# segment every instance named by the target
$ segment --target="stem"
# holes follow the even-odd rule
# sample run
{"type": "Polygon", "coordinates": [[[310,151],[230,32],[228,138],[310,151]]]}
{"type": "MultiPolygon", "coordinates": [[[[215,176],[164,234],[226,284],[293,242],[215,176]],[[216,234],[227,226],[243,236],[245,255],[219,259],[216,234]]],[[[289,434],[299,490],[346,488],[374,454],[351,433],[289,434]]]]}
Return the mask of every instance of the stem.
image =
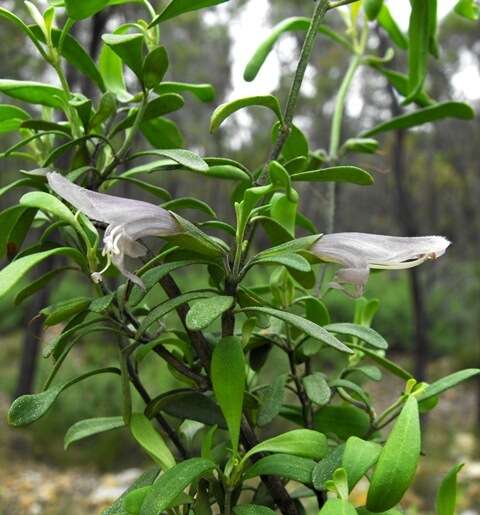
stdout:
{"type": "Polygon", "coordinates": [[[231,515],[231,507],[232,495],[232,491],[231,487],[225,485],[224,509],[224,515],[231,515]]]}
{"type": "Polygon", "coordinates": [[[360,0],[337,0],[339,1],[329,3],[328,10],[334,9],[339,7],[342,6],[351,4],[356,2],[360,0]]]}
{"type": "MultiPolygon", "coordinates": [[[[278,158],[289,135],[291,130],[294,115],[305,74],[313,49],[319,28],[329,7],[329,0],[319,0],[317,4],[304,42],[294,78],[287,100],[283,123],[278,137],[270,155],[269,162],[278,158]]],[[[261,182],[266,174],[267,166],[265,166],[257,182],[261,182]]]]}

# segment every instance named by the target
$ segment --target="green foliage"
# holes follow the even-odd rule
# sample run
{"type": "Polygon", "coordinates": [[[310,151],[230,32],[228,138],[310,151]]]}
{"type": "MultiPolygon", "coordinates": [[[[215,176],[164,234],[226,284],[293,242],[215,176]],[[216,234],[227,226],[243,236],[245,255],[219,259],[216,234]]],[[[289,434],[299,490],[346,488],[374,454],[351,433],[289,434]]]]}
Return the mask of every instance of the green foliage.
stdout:
{"type": "MultiPolygon", "coordinates": [[[[58,326],[42,352],[52,360],[43,391],[18,398],[7,416],[11,426],[26,426],[47,415],[64,390],[89,377],[103,373],[122,377],[109,386],[122,403],[109,390],[110,413],[99,413],[95,402],[75,402],[70,409],[64,446],[120,428],[160,466],[143,476],[104,513],[159,514],[165,512],[260,514],[310,509],[302,491],[292,493],[289,480],[317,489],[320,514],[394,513],[413,481],[421,449],[420,411],[433,409],[441,393],[479,375],[480,369],[457,371],[430,384],[417,383],[409,371],[387,357],[388,346],[410,326],[391,307],[403,302],[397,282],[373,279],[387,308],[386,318],[374,318],[380,305],[378,299],[341,300],[330,290],[348,285],[362,291],[371,267],[403,268],[444,252],[437,249],[384,258],[389,249],[327,245],[303,201],[306,187],[316,191],[323,182],[331,195],[335,184],[370,186],[374,181],[372,173],[351,163],[350,154],[377,154],[366,159],[382,159],[382,141],[371,137],[391,131],[403,131],[441,120],[472,120],[474,110],[464,102],[437,101],[430,95],[429,54],[439,59],[436,0],[413,0],[408,34],[402,33],[383,0],[356,1],[342,11],[345,28],[331,22],[338,3],[316,0],[312,17],[295,16],[281,21],[257,49],[244,71],[245,80],[253,81],[282,35],[294,31],[305,33],[305,40],[285,104],[275,95],[255,95],[226,102],[222,92],[210,119],[210,132],[214,134],[229,117],[246,108],[267,108],[262,138],[271,145],[268,160],[215,155],[207,158],[203,141],[191,141],[191,129],[177,113],[186,107],[196,116],[195,100],[210,103],[217,93],[212,85],[164,80],[178,75],[178,61],[167,54],[168,41],[158,24],[196,19],[195,11],[221,4],[226,0],[171,0],[159,12],[148,2],[140,2],[146,17],[115,26],[121,16],[110,17],[109,34],[102,34],[98,61],[74,38],[72,27],[111,7],[128,16],[124,4],[137,0],[51,0],[45,13],[28,1],[25,5],[34,25],[0,7],[0,20],[32,41],[55,84],[1,78],[0,94],[14,99],[12,104],[0,104],[0,132],[10,139],[0,158],[27,158],[32,165],[0,190],[0,195],[13,198],[19,187],[32,189],[0,214],[0,252],[8,261],[0,272],[0,298],[8,300],[15,289],[17,306],[73,270],[78,282],[36,309],[45,326],[58,326]],[[351,64],[336,88],[328,153],[312,143],[328,146],[293,123],[302,83],[318,35],[326,36],[342,61],[347,53],[351,64]],[[344,138],[343,121],[348,94],[361,68],[381,74],[412,109],[344,138]],[[97,352],[107,340],[118,353],[99,368],[65,381],[58,374],[72,371],[77,345],[90,342],[94,333],[97,352]],[[175,175],[214,182],[218,199],[227,199],[235,221],[188,190],[180,196],[170,178],[175,175]],[[382,382],[382,370],[406,383],[404,391],[379,415],[368,381],[382,382]],[[371,478],[366,507],[357,508],[347,499],[351,490],[364,477],[371,478]],[[132,186],[131,197],[143,191],[156,198],[156,204],[109,195],[116,186],[132,186]],[[66,63],[78,72],[83,94],[69,84],[66,63]],[[31,278],[31,271],[55,257],[63,261],[31,278]],[[377,23],[382,45],[371,45],[372,22],[377,23]],[[331,262],[339,268],[331,282],[323,281],[331,262]],[[406,55],[394,61],[389,42],[406,55]],[[282,431],[281,418],[296,428],[282,431]],[[395,423],[385,442],[384,429],[395,423]],[[264,483],[244,482],[259,476],[264,483]]],[[[455,513],[457,466],[446,477],[437,495],[439,515],[455,513]]],[[[475,2],[461,0],[453,10],[468,20],[479,18],[475,2]]],[[[215,147],[222,149],[224,134],[215,134],[215,147]]],[[[208,59],[208,50],[198,45],[194,50],[208,59]]],[[[334,68],[321,74],[337,80],[334,68]]]]}

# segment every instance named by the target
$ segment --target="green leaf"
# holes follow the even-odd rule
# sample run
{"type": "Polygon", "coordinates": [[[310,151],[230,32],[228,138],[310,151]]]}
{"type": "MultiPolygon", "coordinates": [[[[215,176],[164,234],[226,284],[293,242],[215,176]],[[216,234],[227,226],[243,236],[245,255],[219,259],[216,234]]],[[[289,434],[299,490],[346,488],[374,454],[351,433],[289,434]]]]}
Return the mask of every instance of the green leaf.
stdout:
{"type": "Polygon", "coordinates": [[[369,327],[359,325],[350,323],[335,323],[324,326],[324,329],[337,334],[355,337],[378,349],[384,350],[388,348],[388,343],[379,333],[369,327]]]}
{"type": "Polygon", "coordinates": [[[123,72],[123,66],[122,61],[110,47],[103,43],[99,56],[99,69],[106,88],[116,95],[117,99],[122,102],[127,102],[132,98],[126,89],[126,87],[123,72]]]}
{"type": "Polygon", "coordinates": [[[348,479],[349,490],[351,491],[358,482],[378,460],[382,447],[377,443],[366,441],[353,436],[347,440],[344,453],[342,459],[342,467],[346,470],[348,479]]]}
{"type": "Polygon", "coordinates": [[[114,93],[107,91],[102,97],[99,104],[97,111],[94,116],[90,119],[89,124],[90,128],[95,128],[100,126],[117,112],[117,106],[116,97],[114,93]]]}
{"type": "Polygon", "coordinates": [[[194,420],[210,426],[217,426],[222,429],[227,429],[226,423],[221,411],[212,399],[208,396],[199,392],[188,390],[184,391],[175,391],[163,394],[152,400],[148,405],[145,412],[148,417],[154,417],[160,410],[176,418],[194,420]]]}
{"type": "Polygon", "coordinates": [[[319,515],[357,515],[356,509],[348,501],[341,499],[329,499],[325,504],[319,513],[319,515]]]}
{"type": "Polygon", "coordinates": [[[51,281],[58,275],[71,269],[68,267],[60,267],[62,268],[57,268],[43,275],[39,278],[31,282],[16,295],[14,302],[15,305],[19,305],[26,299],[35,294],[51,281]]]}
{"type": "Polygon", "coordinates": [[[407,51],[408,45],[408,41],[404,34],[398,26],[391,14],[388,8],[384,3],[379,13],[377,18],[378,22],[387,33],[392,41],[400,48],[407,51]]]}
{"type": "Polygon", "coordinates": [[[18,427],[26,426],[34,422],[43,416],[50,408],[61,392],[80,381],[95,375],[106,373],[120,374],[120,370],[116,368],[110,367],[95,370],[82,374],[74,379],[59,385],[50,388],[38,394],[24,395],[16,399],[12,404],[8,413],[8,422],[11,426],[18,427]]]}
{"type": "Polygon", "coordinates": [[[406,381],[413,378],[411,374],[400,366],[384,357],[376,352],[363,346],[355,344],[350,344],[351,347],[359,350],[365,354],[381,366],[393,374],[397,376],[406,381]]]}
{"type": "Polygon", "coordinates": [[[24,256],[13,261],[0,271],[0,297],[7,295],[20,281],[28,272],[32,268],[44,260],[54,255],[64,255],[72,258],[81,263],[84,261],[84,257],[75,249],[67,247],[59,247],[53,249],[24,256]]]}
{"type": "Polygon", "coordinates": [[[463,17],[472,21],[477,21],[480,17],[480,8],[478,5],[476,0],[459,0],[456,4],[454,8],[454,12],[459,15],[463,17]]]}
{"type": "Polygon", "coordinates": [[[162,207],[171,211],[177,212],[186,209],[195,210],[216,218],[216,214],[214,210],[206,203],[194,197],[181,197],[165,202],[162,207]]]}
{"type": "Polygon", "coordinates": [[[125,502],[126,498],[131,492],[139,489],[146,486],[150,486],[154,481],[158,475],[159,469],[155,467],[147,471],[140,476],[109,508],[102,512],[102,515],[126,515],[129,513],[126,511],[125,502]]]}
{"type": "Polygon", "coordinates": [[[298,204],[298,196],[294,190],[291,190],[292,193],[295,193],[296,199],[292,200],[285,194],[279,193],[275,193],[272,198],[270,204],[270,211],[271,217],[277,221],[294,237],[297,210],[298,204]]]}
{"type": "Polygon", "coordinates": [[[125,181],[130,183],[164,201],[170,201],[171,197],[170,193],[166,190],[158,186],[156,186],[148,182],[144,181],[131,177],[116,177],[112,182],[113,185],[117,181],[125,181]]]}
{"type": "MultiPolygon", "coordinates": [[[[401,96],[408,97],[409,91],[408,76],[405,75],[394,70],[389,69],[382,66],[374,66],[374,68],[382,74],[390,83],[401,96]]],[[[422,88],[411,100],[421,107],[426,107],[435,104],[435,102],[422,88]]]]}
{"type": "Polygon", "coordinates": [[[143,413],[132,413],[130,421],[130,430],[134,438],[159,465],[162,470],[168,470],[175,466],[176,462],[174,457],[163,439],[157,431],[153,428],[152,423],[143,413]]]}
{"type": "Polygon", "coordinates": [[[231,102],[225,103],[217,107],[212,115],[210,123],[210,131],[212,133],[218,129],[223,122],[227,118],[237,111],[246,107],[258,106],[270,109],[276,116],[279,121],[283,124],[283,117],[278,99],[274,96],[270,95],[264,96],[255,96],[242,98],[231,102]]]}
{"type": "Polygon", "coordinates": [[[368,136],[392,130],[407,129],[446,118],[453,118],[465,120],[470,120],[474,118],[475,114],[474,110],[467,104],[460,102],[446,102],[440,103],[402,115],[395,117],[388,121],[380,124],[373,128],[363,133],[363,136],[368,136]]]}
{"type": "Polygon", "coordinates": [[[388,510],[398,504],[413,481],[421,451],[421,433],[417,400],[411,395],[404,406],[393,428],[381,453],[370,483],[366,505],[368,509],[375,512],[388,510]]]}
{"type": "Polygon", "coordinates": [[[245,473],[245,479],[249,479],[257,476],[268,475],[278,476],[308,485],[312,484],[312,472],[317,463],[313,460],[292,455],[284,454],[275,454],[260,459],[251,466],[245,473]]]}
{"type": "Polygon", "coordinates": [[[318,170],[302,172],[295,174],[291,176],[292,181],[297,182],[346,182],[361,185],[370,185],[374,183],[374,180],[370,173],[360,168],[353,166],[335,166],[337,167],[326,168],[318,170]]]}
{"type": "Polygon", "coordinates": [[[365,437],[370,427],[370,420],[368,415],[364,411],[352,406],[326,406],[319,409],[314,416],[314,428],[325,434],[335,434],[342,440],[346,440],[351,436],[365,437]]]}
{"type": "Polygon", "coordinates": [[[316,404],[322,406],[326,405],[329,401],[331,396],[331,392],[327,382],[324,375],[320,371],[312,374],[305,376],[302,381],[305,389],[305,392],[310,400],[316,404]]]}
{"type": "Polygon", "coordinates": [[[281,374],[280,376],[276,377],[274,381],[262,391],[260,399],[260,408],[257,417],[257,425],[261,427],[269,424],[280,412],[282,406],[287,378],[287,374],[281,374]]]}
{"type": "Polygon", "coordinates": [[[164,149],[158,150],[153,149],[135,154],[135,157],[151,156],[149,155],[165,157],[191,170],[201,172],[207,172],[209,169],[209,165],[200,157],[196,154],[188,150],[182,149],[164,149]]]}
{"type": "Polygon", "coordinates": [[[4,79],[0,79],[0,92],[13,98],[32,104],[38,104],[55,108],[61,108],[66,100],[64,91],[57,87],[37,82],[29,81],[24,81],[4,79]]]}
{"type": "MultiPolygon", "coordinates": [[[[263,42],[259,46],[245,68],[244,75],[244,80],[249,81],[253,81],[256,77],[261,68],[277,42],[285,32],[300,31],[305,32],[309,29],[311,22],[310,18],[302,17],[292,17],[284,20],[274,27],[271,32],[263,42]]],[[[325,25],[320,25],[319,32],[339,43],[348,49],[351,49],[351,45],[348,40],[325,25]]]]}
{"type": "Polygon", "coordinates": [[[248,312],[263,313],[261,314],[272,316],[294,326],[307,335],[320,341],[342,352],[351,354],[352,352],[348,347],[323,328],[314,323],[299,316],[288,312],[266,307],[247,307],[242,310],[248,312]]]}
{"type": "Polygon", "coordinates": [[[79,224],[74,215],[67,206],[54,196],[48,193],[42,192],[31,192],[22,196],[20,200],[20,204],[32,208],[36,208],[53,215],[57,218],[73,226],[78,228],[79,224]]]}
{"type": "Polygon", "coordinates": [[[432,13],[432,2],[429,0],[411,0],[412,7],[409,25],[409,41],[408,54],[409,76],[409,94],[404,103],[410,103],[422,88],[426,77],[428,60],[428,55],[430,40],[431,17],[436,16],[436,11],[432,13]]]}
{"type": "Polygon", "coordinates": [[[297,270],[303,272],[309,272],[311,268],[310,264],[305,258],[298,254],[290,253],[292,254],[285,254],[268,256],[261,257],[252,261],[252,265],[257,264],[267,264],[282,265],[292,269],[297,270]]]}
{"type": "Polygon", "coordinates": [[[157,15],[151,23],[150,27],[167,20],[189,12],[217,5],[225,2],[229,0],[172,0],[159,15],[157,15]]]}
{"type": "Polygon", "coordinates": [[[334,473],[342,464],[342,458],[345,446],[345,444],[341,444],[336,447],[323,459],[315,466],[312,475],[313,486],[318,490],[325,490],[326,487],[325,483],[331,479],[334,473]]]}
{"type": "Polygon", "coordinates": [[[458,474],[463,467],[463,464],[459,464],[454,466],[446,475],[441,484],[436,497],[436,515],[455,515],[456,511],[457,489],[457,478],[458,474]]]}
{"type": "Polygon", "coordinates": [[[178,149],[184,146],[184,140],[182,135],[175,123],[167,118],[159,117],[154,119],[143,121],[140,126],[141,131],[142,133],[152,146],[158,149],[178,149]]]}
{"type": "Polygon", "coordinates": [[[342,146],[342,151],[349,152],[355,152],[373,154],[378,150],[379,144],[377,140],[370,138],[349,138],[342,146]]]}
{"type": "Polygon", "coordinates": [[[143,69],[142,74],[144,85],[148,88],[152,89],[159,85],[168,70],[169,62],[168,55],[164,46],[159,46],[148,53],[143,64],[143,69]]]}
{"type": "Polygon", "coordinates": [[[210,84],[195,84],[175,82],[166,82],[168,81],[160,83],[155,89],[156,94],[175,93],[181,93],[185,91],[189,92],[203,102],[210,102],[214,100],[215,96],[215,88],[210,84]]]}
{"type": "Polygon", "coordinates": [[[243,462],[255,453],[266,452],[289,454],[315,460],[323,458],[326,454],[328,450],[327,441],[325,435],[317,431],[306,429],[299,429],[289,431],[272,438],[263,441],[252,448],[244,455],[243,462]]]}
{"type": "Polygon", "coordinates": [[[101,36],[105,44],[109,46],[121,59],[137,76],[140,80],[142,77],[143,55],[144,38],[143,34],[105,34],[101,36]]]}
{"type": "Polygon", "coordinates": [[[321,326],[324,326],[330,323],[330,315],[326,306],[324,302],[312,296],[302,297],[302,299],[305,303],[305,315],[307,319],[321,326]]]}
{"type": "Polygon", "coordinates": [[[27,112],[20,108],[12,105],[0,104],[0,133],[4,133],[18,130],[22,126],[22,122],[31,118],[27,112]]]}
{"type": "Polygon", "coordinates": [[[205,329],[210,325],[225,312],[231,308],[234,303],[233,297],[227,296],[215,296],[194,302],[187,314],[186,321],[187,328],[193,331],[197,331],[205,329]]]}
{"type": "Polygon", "coordinates": [[[236,454],[238,446],[243,405],[244,391],[246,378],[245,367],[245,360],[242,347],[241,340],[234,337],[227,337],[221,339],[214,348],[211,365],[211,374],[213,389],[218,403],[222,411],[228,426],[233,452],[236,454]]]}
{"type": "Polygon", "coordinates": [[[264,506],[250,504],[248,505],[242,505],[234,507],[233,510],[234,515],[275,515],[274,511],[264,506]]]}
{"type": "Polygon", "coordinates": [[[81,20],[90,17],[104,9],[109,3],[109,0],[82,0],[81,2],[74,0],[64,0],[66,10],[69,17],[74,20],[81,20]]]}
{"type": "Polygon", "coordinates": [[[363,5],[363,7],[367,16],[367,18],[371,21],[375,21],[378,16],[383,5],[383,0],[364,0],[363,5]]]}
{"type": "Polygon", "coordinates": [[[212,461],[201,458],[193,458],[184,461],[178,464],[164,473],[154,482],[152,487],[140,509],[139,515],[147,515],[160,514],[173,503],[178,496],[193,482],[200,477],[212,471],[216,466],[212,461]]]}
{"type": "Polygon", "coordinates": [[[460,383],[476,376],[480,374],[480,369],[466,369],[454,373],[438,380],[428,386],[422,394],[418,398],[419,402],[425,401],[442,393],[454,387],[460,383]]]}
{"type": "Polygon", "coordinates": [[[53,326],[70,318],[74,315],[86,310],[90,304],[91,299],[87,297],[80,297],[68,300],[52,306],[49,306],[41,310],[40,313],[47,316],[44,322],[44,326],[53,326]]]}
{"type": "Polygon", "coordinates": [[[142,320],[137,332],[137,337],[140,337],[152,324],[178,307],[184,304],[200,298],[208,297],[209,293],[202,291],[195,291],[193,292],[189,292],[168,300],[162,303],[150,311],[148,315],[142,320]]]}
{"type": "Polygon", "coordinates": [[[77,422],[70,427],[65,435],[64,442],[64,449],[67,450],[70,445],[75,442],[94,435],[119,428],[124,427],[123,417],[117,417],[103,417],[87,419],[77,422]]]}
{"type": "Polygon", "coordinates": [[[370,511],[365,507],[359,507],[361,508],[357,508],[357,511],[358,515],[403,515],[403,512],[400,511],[396,509],[389,510],[380,512],[376,512],[374,513],[370,511]]]}

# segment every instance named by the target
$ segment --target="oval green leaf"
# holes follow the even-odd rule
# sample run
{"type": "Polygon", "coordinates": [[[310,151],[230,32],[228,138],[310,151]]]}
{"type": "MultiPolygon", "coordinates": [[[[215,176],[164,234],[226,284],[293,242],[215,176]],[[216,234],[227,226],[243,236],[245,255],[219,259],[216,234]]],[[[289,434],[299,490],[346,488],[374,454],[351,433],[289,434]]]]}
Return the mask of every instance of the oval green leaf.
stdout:
{"type": "Polygon", "coordinates": [[[292,175],[291,179],[295,182],[342,182],[351,183],[364,186],[374,184],[374,179],[370,173],[360,168],[353,166],[337,166],[311,171],[302,172],[292,175]]]}
{"type": "Polygon", "coordinates": [[[193,331],[199,331],[204,329],[211,324],[225,312],[232,307],[234,301],[233,297],[227,296],[215,296],[193,303],[186,317],[186,324],[189,329],[193,331]]]}
{"type": "Polygon", "coordinates": [[[124,422],[123,417],[118,416],[116,417],[101,417],[82,420],[72,425],[68,430],[64,438],[64,449],[67,450],[69,446],[73,443],[88,437],[115,429],[124,427],[124,422]]]}

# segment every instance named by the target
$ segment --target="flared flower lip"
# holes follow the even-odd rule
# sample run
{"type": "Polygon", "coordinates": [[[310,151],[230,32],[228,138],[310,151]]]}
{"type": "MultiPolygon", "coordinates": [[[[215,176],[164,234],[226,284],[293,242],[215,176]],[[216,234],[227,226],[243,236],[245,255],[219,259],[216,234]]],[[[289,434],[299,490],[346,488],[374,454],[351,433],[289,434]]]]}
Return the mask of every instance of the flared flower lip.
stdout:
{"type": "Polygon", "coordinates": [[[330,286],[348,292],[344,285],[348,284],[354,287],[353,296],[357,297],[363,294],[368,277],[370,269],[403,269],[415,267],[429,260],[436,259],[444,254],[450,243],[447,239],[441,236],[401,237],[352,232],[327,234],[316,242],[311,249],[312,253],[322,260],[340,265],[335,277],[330,286]]]}
{"type": "MultiPolygon", "coordinates": [[[[123,274],[138,285],[143,286],[142,280],[127,270],[125,266],[125,256],[136,258],[144,256],[148,250],[137,240],[150,236],[166,237],[181,233],[182,229],[175,217],[166,209],[147,202],[134,200],[92,191],[75,184],[55,171],[47,174],[47,180],[52,190],[82,213],[94,220],[108,224],[104,237],[104,253],[123,274]]],[[[94,273],[93,278],[97,283],[100,278],[99,273],[94,273]]]]}

